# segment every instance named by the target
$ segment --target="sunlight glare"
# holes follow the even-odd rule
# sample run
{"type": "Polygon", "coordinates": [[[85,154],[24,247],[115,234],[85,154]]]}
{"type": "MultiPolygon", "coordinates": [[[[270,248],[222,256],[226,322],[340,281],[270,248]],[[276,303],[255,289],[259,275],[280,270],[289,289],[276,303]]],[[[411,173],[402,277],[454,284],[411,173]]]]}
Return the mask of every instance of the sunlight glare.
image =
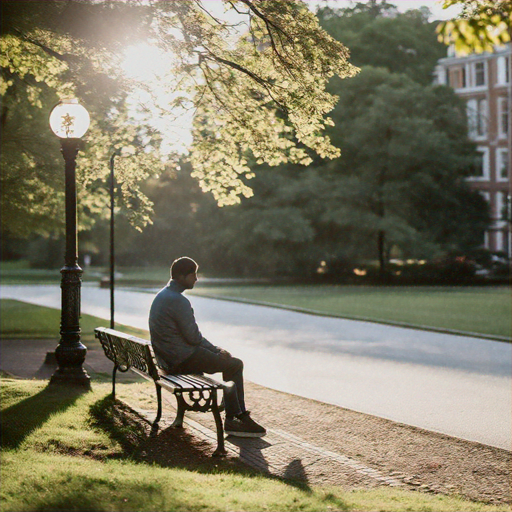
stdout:
{"type": "Polygon", "coordinates": [[[173,60],[171,55],[162,51],[158,47],[145,43],[141,43],[129,47],[125,50],[124,57],[121,67],[127,78],[143,81],[154,80],[160,79],[167,74],[173,65],[173,60]]]}
{"type": "Polygon", "coordinates": [[[141,83],[129,94],[128,105],[134,117],[142,120],[141,111],[150,112],[150,118],[145,120],[160,132],[163,138],[161,150],[164,154],[174,151],[185,152],[191,142],[192,113],[184,109],[174,109],[162,115],[160,108],[167,109],[177,95],[175,77],[173,71],[175,64],[175,57],[172,53],[163,51],[157,47],[147,43],[140,43],[126,48],[121,66],[121,70],[126,78],[141,83]]]}

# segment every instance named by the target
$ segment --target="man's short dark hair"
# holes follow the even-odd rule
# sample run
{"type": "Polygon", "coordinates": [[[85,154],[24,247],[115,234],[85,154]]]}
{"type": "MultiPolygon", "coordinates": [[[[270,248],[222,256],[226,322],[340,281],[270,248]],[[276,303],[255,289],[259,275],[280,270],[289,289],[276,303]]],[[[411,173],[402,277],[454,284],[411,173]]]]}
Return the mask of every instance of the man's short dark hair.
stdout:
{"type": "Polygon", "coordinates": [[[180,257],[173,262],[171,266],[171,278],[175,278],[179,276],[186,276],[192,273],[197,272],[198,268],[198,264],[192,259],[188,257],[180,257]]]}

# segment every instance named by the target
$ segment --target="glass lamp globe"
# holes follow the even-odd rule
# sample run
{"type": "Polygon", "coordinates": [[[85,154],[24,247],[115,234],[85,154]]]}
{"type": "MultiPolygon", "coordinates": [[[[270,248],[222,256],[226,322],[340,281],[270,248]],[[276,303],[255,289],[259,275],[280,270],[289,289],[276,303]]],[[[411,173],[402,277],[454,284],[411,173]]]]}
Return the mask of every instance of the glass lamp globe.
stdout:
{"type": "Polygon", "coordinates": [[[77,99],[68,99],[60,101],[51,111],[49,120],[50,126],[55,135],[62,139],[75,138],[81,138],[88,130],[90,122],[90,117],[88,112],[83,106],[79,104],[77,99]]]}

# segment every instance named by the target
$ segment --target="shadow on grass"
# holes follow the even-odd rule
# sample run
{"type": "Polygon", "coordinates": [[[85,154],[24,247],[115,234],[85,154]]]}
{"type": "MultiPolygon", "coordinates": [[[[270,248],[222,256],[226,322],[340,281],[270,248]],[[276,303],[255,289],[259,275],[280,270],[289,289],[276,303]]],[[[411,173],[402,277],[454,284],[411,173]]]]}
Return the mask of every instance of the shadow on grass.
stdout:
{"type": "MultiPolygon", "coordinates": [[[[113,399],[111,394],[90,406],[93,426],[102,430],[112,439],[122,446],[124,454],[113,456],[117,458],[127,458],[136,462],[154,464],[166,468],[175,468],[211,474],[221,472],[226,472],[248,476],[260,475],[273,480],[278,480],[307,494],[312,494],[313,490],[309,485],[308,476],[301,460],[297,458],[292,460],[283,470],[281,476],[271,475],[271,468],[267,465],[264,471],[253,468],[235,456],[220,458],[211,456],[214,448],[211,443],[198,438],[183,428],[166,427],[162,429],[153,426],[124,402],[113,399]]],[[[263,442],[262,449],[269,444],[263,442]]],[[[262,439],[252,440],[261,443],[262,439]]],[[[341,505],[336,501],[336,507],[341,505]]]]}
{"type": "Polygon", "coordinates": [[[1,444],[2,448],[14,449],[19,447],[20,445],[27,436],[45,423],[48,418],[54,414],[65,410],[74,404],[79,397],[86,391],[80,388],[53,386],[48,386],[41,391],[3,410],[1,418],[1,444]]]}
{"type": "MultiPolygon", "coordinates": [[[[84,492],[74,489],[74,490],[61,492],[59,496],[49,499],[46,497],[38,503],[31,503],[31,509],[35,512],[74,511],[89,511],[102,512],[110,509],[109,504],[101,503],[100,499],[91,496],[89,492],[84,492]]],[[[80,485],[88,485],[87,479],[81,479],[80,485]]]]}
{"type": "Polygon", "coordinates": [[[295,458],[285,469],[281,477],[250,467],[237,457],[229,456],[225,458],[211,457],[214,448],[210,442],[204,441],[189,433],[186,429],[169,427],[161,429],[153,427],[142,417],[122,401],[114,400],[110,395],[91,405],[91,415],[93,419],[93,426],[106,432],[111,438],[122,446],[124,453],[120,458],[128,458],[137,462],[153,464],[166,468],[176,468],[210,474],[221,472],[229,472],[247,476],[262,475],[268,478],[281,481],[308,494],[313,493],[301,460],[295,458]]]}
{"type": "Polygon", "coordinates": [[[235,459],[211,458],[212,448],[211,444],[201,440],[187,432],[187,429],[169,427],[161,429],[152,427],[148,422],[123,402],[115,400],[110,395],[91,405],[91,414],[94,427],[102,429],[112,439],[121,445],[124,453],[122,457],[130,458],[135,461],[156,464],[162,467],[173,467],[208,472],[221,468],[225,470],[236,468],[249,471],[247,467],[235,459]]]}
{"type": "Polygon", "coordinates": [[[137,421],[134,417],[135,413],[124,404],[118,400],[113,399],[112,395],[108,395],[93,404],[90,408],[93,427],[99,428],[107,433],[109,437],[121,445],[127,457],[135,457],[139,449],[145,442],[148,437],[147,430],[142,422],[137,421]]]}

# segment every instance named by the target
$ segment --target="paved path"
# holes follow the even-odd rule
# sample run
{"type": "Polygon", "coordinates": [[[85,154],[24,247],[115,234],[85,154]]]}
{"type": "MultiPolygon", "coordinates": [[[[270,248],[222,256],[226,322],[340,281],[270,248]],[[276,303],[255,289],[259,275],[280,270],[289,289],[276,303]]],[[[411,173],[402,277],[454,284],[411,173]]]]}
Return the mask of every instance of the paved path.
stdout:
{"type": "MultiPolygon", "coordinates": [[[[511,384],[512,348],[510,344],[481,339],[415,330],[364,322],[314,316],[267,307],[194,297],[192,301],[203,335],[245,360],[247,379],[262,385],[396,421],[510,450],[512,426],[512,391],[511,384]]],[[[116,322],[147,329],[147,312],[152,299],[152,294],[116,290],[116,322]]],[[[56,286],[4,286],[0,295],[54,307],[60,307],[60,289],[56,286]]],[[[83,312],[109,318],[109,291],[84,285],[82,305],[83,312]]]]}

